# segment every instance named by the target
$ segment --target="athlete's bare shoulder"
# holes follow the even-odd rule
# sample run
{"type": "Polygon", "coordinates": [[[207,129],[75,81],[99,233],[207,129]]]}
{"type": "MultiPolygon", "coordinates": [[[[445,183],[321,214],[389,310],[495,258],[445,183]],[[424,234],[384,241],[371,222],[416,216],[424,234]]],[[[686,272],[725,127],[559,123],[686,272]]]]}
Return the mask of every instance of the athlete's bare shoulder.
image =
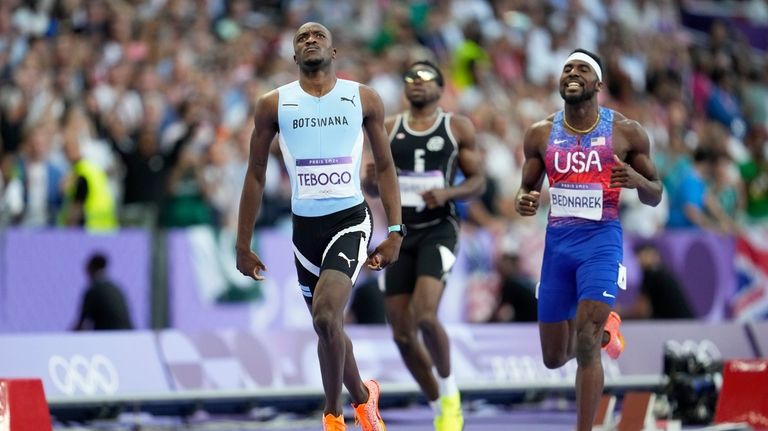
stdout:
{"type": "Polygon", "coordinates": [[[362,101],[369,100],[371,101],[376,100],[380,100],[380,96],[377,91],[370,87],[364,84],[359,83],[359,90],[362,101]]]}
{"type": "Polygon", "coordinates": [[[554,114],[544,119],[534,123],[528,127],[525,133],[523,141],[523,146],[526,157],[542,157],[548,144],[548,139],[553,126],[554,114]]]}
{"type": "Polygon", "coordinates": [[[614,111],[613,124],[614,130],[619,132],[623,136],[631,141],[647,136],[644,128],[638,121],[631,119],[616,111],[614,111]]]}
{"type": "Polygon", "coordinates": [[[379,94],[372,88],[363,84],[359,84],[359,90],[363,112],[365,116],[374,115],[383,120],[384,114],[384,110],[383,103],[379,94]]]}
{"type": "Polygon", "coordinates": [[[474,134],[475,130],[474,123],[466,116],[461,114],[457,114],[453,113],[455,114],[451,114],[451,130],[455,135],[459,136],[466,136],[472,134],[474,134]]]}
{"type": "Polygon", "coordinates": [[[555,114],[553,114],[545,118],[532,124],[526,132],[526,141],[529,137],[534,138],[547,138],[551,131],[554,122],[555,114]]]}
{"type": "Polygon", "coordinates": [[[263,94],[258,98],[257,103],[267,103],[276,105],[279,99],[279,89],[276,88],[263,94]]]}
{"type": "Polygon", "coordinates": [[[475,136],[476,130],[473,122],[466,116],[459,114],[451,114],[450,119],[450,131],[457,140],[461,148],[475,148],[475,136]]]}
{"type": "Polygon", "coordinates": [[[277,115],[279,99],[279,93],[278,89],[274,89],[258,97],[256,104],[256,122],[277,122],[277,115]]]}

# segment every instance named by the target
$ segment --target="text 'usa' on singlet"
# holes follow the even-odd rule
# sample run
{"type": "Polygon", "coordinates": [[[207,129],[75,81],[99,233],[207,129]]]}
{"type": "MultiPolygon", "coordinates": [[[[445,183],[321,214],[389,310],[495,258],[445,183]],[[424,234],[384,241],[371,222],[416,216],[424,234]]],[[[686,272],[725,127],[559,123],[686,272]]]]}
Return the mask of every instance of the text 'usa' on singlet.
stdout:
{"type": "Polygon", "coordinates": [[[601,221],[605,222],[618,220],[618,204],[621,188],[610,188],[611,168],[615,162],[612,141],[613,110],[601,107],[599,112],[600,118],[595,129],[584,135],[569,134],[564,124],[562,111],[555,114],[546,152],[545,165],[550,186],[551,204],[548,221],[549,226],[577,226],[601,221]]]}
{"type": "Polygon", "coordinates": [[[435,224],[441,220],[450,217],[457,219],[454,201],[449,201],[441,208],[427,209],[420,193],[431,189],[448,187],[453,183],[458,163],[458,144],[450,129],[451,114],[438,109],[438,114],[432,126],[424,131],[415,131],[409,128],[407,122],[407,114],[398,115],[389,137],[391,149],[397,171],[401,195],[402,219],[405,224],[413,228],[424,227],[435,224]]]}
{"type": "Polygon", "coordinates": [[[364,141],[362,105],[360,98],[359,83],[338,78],[333,89],[321,97],[315,97],[305,92],[297,80],[279,88],[278,122],[279,126],[278,139],[290,180],[292,193],[292,213],[302,216],[322,216],[346,209],[363,202],[363,195],[360,183],[360,167],[364,141]]]}

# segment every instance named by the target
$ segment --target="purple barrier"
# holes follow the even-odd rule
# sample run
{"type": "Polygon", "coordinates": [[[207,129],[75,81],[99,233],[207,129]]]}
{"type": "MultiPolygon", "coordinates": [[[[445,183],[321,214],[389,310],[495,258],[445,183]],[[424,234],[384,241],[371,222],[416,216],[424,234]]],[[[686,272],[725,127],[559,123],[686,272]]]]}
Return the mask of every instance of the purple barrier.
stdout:
{"type": "Polygon", "coordinates": [[[9,229],[0,234],[0,332],[65,331],[71,329],[79,314],[81,297],[87,285],[85,263],[90,254],[96,251],[103,252],[109,258],[108,276],[121,287],[126,297],[134,325],[138,328],[147,328],[150,320],[150,273],[149,236],[142,230],[123,230],[114,234],[94,235],[78,230],[41,230],[9,229]]]}
{"type": "MultiPolygon", "coordinates": [[[[169,282],[171,298],[171,327],[182,330],[214,330],[220,328],[309,328],[311,323],[297,285],[290,236],[285,230],[263,231],[258,234],[255,247],[267,267],[266,278],[259,286],[262,296],[254,301],[221,303],[215,300],[222,290],[236,282],[249,281],[235,270],[233,243],[224,242],[208,228],[193,228],[169,233],[169,282]]],[[[668,233],[653,240],[658,246],[666,264],[679,278],[697,316],[716,323],[727,317],[726,309],[736,287],[734,267],[734,243],[732,239],[705,232],[677,231],[668,233]]],[[[487,284],[494,282],[493,270],[494,242],[487,233],[463,231],[458,256],[440,307],[440,316],[445,322],[454,323],[483,320],[477,316],[487,312],[488,296],[494,294],[487,284]]],[[[626,306],[633,301],[639,289],[640,274],[633,250],[636,241],[629,236],[625,240],[625,263],[628,269],[628,289],[619,295],[619,302],[626,306]]],[[[534,232],[525,240],[524,265],[537,278],[543,249],[543,232],[538,236],[534,232]]]]}
{"type": "Polygon", "coordinates": [[[219,243],[211,229],[204,227],[197,227],[183,230],[176,230],[168,233],[169,272],[168,277],[171,312],[171,327],[186,330],[207,330],[219,328],[265,328],[307,326],[311,324],[307,310],[299,289],[294,267],[293,254],[289,236],[281,231],[263,231],[258,234],[256,249],[267,267],[264,281],[255,284],[235,270],[234,243],[219,243]],[[234,302],[218,302],[216,298],[226,289],[250,288],[253,283],[262,291],[258,300],[234,302]],[[232,286],[239,282],[245,286],[232,286]],[[232,254],[231,258],[227,258],[227,253],[232,254]]]}
{"type": "Polygon", "coordinates": [[[131,332],[122,331],[117,332],[58,334],[0,335],[0,343],[3,347],[3,358],[0,362],[0,376],[7,378],[26,378],[33,377],[42,379],[47,399],[59,399],[92,397],[96,398],[147,395],[170,392],[169,386],[152,333],[139,331],[131,332]]]}
{"type": "MultiPolygon", "coordinates": [[[[709,232],[688,230],[666,232],[652,241],[658,248],[666,265],[678,278],[697,317],[714,322],[718,322],[730,317],[727,312],[730,298],[734,295],[737,280],[734,265],[735,244],[734,239],[709,232]]],[[[625,263],[629,272],[634,274],[628,291],[622,293],[618,298],[622,304],[630,303],[639,289],[639,269],[633,251],[637,239],[625,236],[625,263]]]]}

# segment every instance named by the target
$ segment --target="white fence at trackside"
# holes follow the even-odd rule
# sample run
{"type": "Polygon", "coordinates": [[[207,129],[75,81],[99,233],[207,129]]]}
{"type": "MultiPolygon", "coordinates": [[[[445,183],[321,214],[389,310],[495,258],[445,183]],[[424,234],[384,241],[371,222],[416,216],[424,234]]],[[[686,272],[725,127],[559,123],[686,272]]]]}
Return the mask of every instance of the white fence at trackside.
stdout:
{"type": "MultiPolygon", "coordinates": [[[[322,391],[317,362],[315,334],[309,329],[250,332],[239,331],[181,332],[176,330],[87,333],[52,333],[24,335],[0,335],[0,343],[8,353],[0,363],[0,378],[36,377],[42,379],[51,410],[124,403],[139,409],[156,405],[256,402],[262,404],[321,397],[322,391]]],[[[548,370],[542,365],[537,326],[532,324],[466,325],[450,325],[454,373],[460,388],[470,397],[474,394],[511,396],[516,393],[535,391],[572,391],[576,369],[574,360],[559,370],[548,370]]],[[[623,331],[628,344],[625,351],[617,361],[604,357],[605,385],[615,390],[645,388],[658,389],[665,383],[662,367],[663,344],[671,339],[688,348],[705,349],[712,355],[724,358],[755,358],[756,352],[752,340],[768,342],[768,325],[712,324],[667,321],[663,322],[624,322],[623,331]]],[[[349,328],[361,374],[366,378],[375,378],[382,383],[383,396],[418,395],[418,389],[402,363],[388,327],[353,327],[349,328]]]]}

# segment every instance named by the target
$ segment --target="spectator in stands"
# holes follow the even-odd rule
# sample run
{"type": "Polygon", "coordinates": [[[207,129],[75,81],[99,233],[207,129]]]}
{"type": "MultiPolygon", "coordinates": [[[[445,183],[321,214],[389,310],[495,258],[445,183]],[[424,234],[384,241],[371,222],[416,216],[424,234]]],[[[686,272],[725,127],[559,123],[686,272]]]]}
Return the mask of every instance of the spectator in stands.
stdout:
{"type": "Polygon", "coordinates": [[[742,163],[739,167],[742,178],[745,184],[746,192],[746,212],[750,219],[754,221],[763,221],[768,219],[768,132],[764,126],[756,125],[750,128],[745,139],[745,144],[749,152],[749,159],[742,163]]]}
{"type": "Polygon", "coordinates": [[[722,152],[716,152],[716,156],[714,161],[713,174],[710,186],[716,202],[722,212],[721,218],[729,225],[734,226],[743,213],[745,208],[745,204],[744,185],[738,171],[738,169],[730,157],[726,154],[722,152]]]}
{"type": "Polygon", "coordinates": [[[502,242],[499,255],[496,262],[496,270],[499,276],[500,285],[498,305],[489,322],[537,322],[537,306],[535,294],[535,283],[522,267],[519,254],[519,245],[515,242],[506,237],[502,242]]]}
{"type": "Polygon", "coordinates": [[[642,272],[642,278],[640,291],[633,304],[621,313],[624,318],[635,319],[690,319],[696,317],[678,279],[664,264],[658,249],[650,242],[641,242],[635,249],[635,253],[642,272]]]}
{"type": "Polygon", "coordinates": [[[481,24],[477,21],[473,20],[466,23],[463,29],[464,37],[464,41],[459,45],[454,53],[454,66],[452,72],[453,83],[460,89],[467,89],[482,84],[484,78],[490,70],[490,60],[488,52],[483,46],[483,38],[481,24]]]}
{"type": "Polygon", "coordinates": [[[210,191],[205,187],[204,170],[204,158],[202,153],[190,146],[182,152],[178,164],[173,167],[169,175],[167,187],[168,198],[165,202],[161,212],[160,225],[164,227],[183,227],[197,225],[211,225],[214,221],[214,214],[207,195],[210,191]]]}
{"type": "Polygon", "coordinates": [[[740,102],[736,93],[736,79],[732,71],[719,68],[713,71],[711,77],[713,85],[709,97],[707,104],[707,113],[708,117],[724,125],[732,134],[738,138],[743,138],[745,130],[745,123],[741,108],[740,102]]]}
{"type": "Polygon", "coordinates": [[[168,174],[177,163],[182,150],[188,142],[192,132],[192,128],[172,142],[171,148],[165,151],[160,147],[159,134],[156,129],[146,124],[139,128],[135,134],[129,134],[122,122],[115,115],[109,115],[105,122],[104,131],[107,140],[122,160],[124,170],[122,204],[120,215],[123,225],[153,227],[157,225],[158,214],[163,202],[166,191],[168,174]]]}
{"type": "Polygon", "coordinates": [[[14,162],[15,158],[13,154],[0,152],[0,227],[7,226],[17,219],[23,210],[23,194],[21,181],[15,174],[14,162]]]}
{"type": "Polygon", "coordinates": [[[108,183],[108,178],[105,172],[94,163],[82,157],[79,141],[69,141],[64,144],[65,154],[71,165],[71,171],[65,181],[65,199],[60,216],[60,224],[73,227],[77,226],[96,231],[114,230],[118,227],[113,195],[108,183]]]}
{"type": "Polygon", "coordinates": [[[73,330],[129,330],[134,328],[124,295],[120,288],[107,277],[108,258],[99,252],[89,256],[85,269],[89,280],[89,284],[82,298],[80,314],[73,330]]]}
{"type": "Polygon", "coordinates": [[[348,323],[369,325],[382,324],[386,324],[385,296],[379,284],[379,279],[375,273],[365,266],[360,280],[354,288],[347,312],[346,319],[348,323]]]}
{"type": "Polygon", "coordinates": [[[713,194],[708,182],[713,176],[714,167],[719,157],[712,149],[700,147],[694,151],[692,166],[682,176],[676,195],[670,197],[670,209],[667,227],[671,229],[684,228],[696,228],[709,229],[727,233],[733,228],[723,216],[723,212],[713,194]]]}
{"type": "Polygon", "coordinates": [[[40,227],[53,225],[57,213],[62,202],[61,183],[63,176],[63,170],[50,159],[50,148],[51,136],[47,129],[38,125],[27,128],[24,133],[24,137],[19,156],[13,166],[12,173],[19,182],[21,195],[22,211],[14,217],[13,223],[31,227],[40,227]]]}

